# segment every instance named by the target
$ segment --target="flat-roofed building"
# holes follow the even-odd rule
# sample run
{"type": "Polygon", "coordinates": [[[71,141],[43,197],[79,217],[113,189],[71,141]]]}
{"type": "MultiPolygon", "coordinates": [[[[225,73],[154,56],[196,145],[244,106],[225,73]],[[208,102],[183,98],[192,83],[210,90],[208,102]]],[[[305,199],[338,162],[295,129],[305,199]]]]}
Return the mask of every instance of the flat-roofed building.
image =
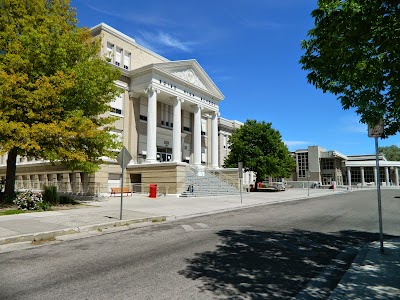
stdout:
{"type": "MultiPolygon", "coordinates": [[[[375,185],[378,181],[378,174],[376,166],[376,155],[356,155],[348,156],[334,150],[329,151],[319,146],[309,146],[308,148],[294,151],[293,155],[296,162],[296,171],[293,175],[293,181],[306,181],[317,182],[323,185],[331,185],[334,183],[337,185],[353,185],[368,186],[375,185]]],[[[384,155],[379,155],[379,175],[381,183],[385,186],[399,186],[399,174],[398,170],[400,166],[400,161],[387,161],[384,155]]]]}

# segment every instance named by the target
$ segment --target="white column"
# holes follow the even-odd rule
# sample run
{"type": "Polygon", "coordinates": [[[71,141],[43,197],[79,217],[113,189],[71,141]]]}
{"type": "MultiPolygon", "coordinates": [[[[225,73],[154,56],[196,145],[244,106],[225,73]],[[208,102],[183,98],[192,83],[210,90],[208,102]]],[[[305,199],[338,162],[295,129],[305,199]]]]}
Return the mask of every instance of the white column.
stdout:
{"type": "Polygon", "coordinates": [[[161,92],[151,84],[150,84],[145,91],[148,95],[148,103],[147,126],[147,151],[146,162],[153,163],[158,161],[156,157],[157,153],[156,143],[157,121],[157,94],[161,92]]]}
{"type": "Polygon", "coordinates": [[[213,168],[215,168],[219,167],[218,160],[218,112],[214,112],[212,115],[211,122],[211,164],[213,168]]]}
{"type": "Polygon", "coordinates": [[[387,167],[385,167],[385,174],[386,186],[389,186],[390,185],[389,178],[389,168],[387,167]]]}
{"type": "Polygon", "coordinates": [[[177,97],[174,98],[173,119],[173,152],[172,154],[173,158],[172,162],[181,162],[182,160],[181,133],[181,104],[185,101],[181,98],[177,97]]]}
{"type": "Polygon", "coordinates": [[[193,139],[193,147],[194,165],[197,166],[201,166],[201,109],[200,105],[195,105],[194,108],[194,118],[193,139]]]}
{"type": "Polygon", "coordinates": [[[375,167],[373,167],[374,171],[374,181],[376,187],[378,183],[377,176],[377,168],[375,167]]]}
{"type": "Polygon", "coordinates": [[[351,187],[351,168],[349,167],[347,167],[347,171],[348,185],[349,186],[351,187]]]}
{"type": "Polygon", "coordinates": [[[399,186],[399,180],[398,167],[394,167],[395,184],[397,186],[399,186]]]}
{"type": "Polygon", "coordinates": [[[365,167],[360,167],[361,173],[361,183],[363,187],[365,184],[364,168],[365,167]]]}

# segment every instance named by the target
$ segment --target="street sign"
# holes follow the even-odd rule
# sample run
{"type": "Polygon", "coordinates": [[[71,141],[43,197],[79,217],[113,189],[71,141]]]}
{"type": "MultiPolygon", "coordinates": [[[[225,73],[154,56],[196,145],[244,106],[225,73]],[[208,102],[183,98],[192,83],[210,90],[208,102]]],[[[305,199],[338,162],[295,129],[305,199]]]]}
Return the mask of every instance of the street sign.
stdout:
{"type": "Polygon", "coordinates": [[[123,170],[126,168],[130,161],[131,161],[132,157],[128,150],[127,150],[125,146],[124,146],[120,152],[117,156],[117,160],[119,164],[123,170]]]}
{"type": "Polygon", "coordinates": [[[243,162],[238,162],[239,177],[239,178],[243,178],[243,162]]]}
{"type": "Polygon", "coordinates": [[[372,127],[373,126],[368,125],[368,136],[371,137],[378,138],[376,137],[381,137],[383,133],[383,126],[382,122],[379,122],[376,126],[372,127]]]}

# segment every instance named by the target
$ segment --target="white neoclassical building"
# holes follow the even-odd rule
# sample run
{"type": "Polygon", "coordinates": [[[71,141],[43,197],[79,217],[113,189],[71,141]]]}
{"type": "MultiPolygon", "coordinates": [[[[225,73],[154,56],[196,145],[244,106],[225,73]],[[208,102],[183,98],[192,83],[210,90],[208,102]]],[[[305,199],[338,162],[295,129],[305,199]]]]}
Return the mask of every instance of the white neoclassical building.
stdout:
{"type": "MultiPolygon", "coordinates": [[[[135,40],[103,23],[92,28],[91,32],[94,38],[101,38],[101,56],[121,71],[121,77],[115,84],[121,88],[122,93],[111,104],[110,114],[117,118],[114,133],[120,138],[132,157],[126,169],[126,184],[145,184],[155,183],[171,194],[179,194],[186,190],[186,174],[188,169],[217,169],[221,167],[219,138],[220,122],[219,104],[225,97],[196,60],[171,61],[138,44],[135,40]]],[[[96,193],[109,191],[111,186],[117,186],[121,178],[121,169],[115,160],[109,160],[107,164],[101,166],[101,170],[93,174],[69,171],[61,166],[52,166],[45,162],[19,156],[17,166],[17,179],[28,188],[34,188],[42,184],[55,183],[61,184],[65,190],[83,189],[96,193]]],[[[0,178],[5,176],[6,156],[0,158],[0,178]]],[[[223,118],[224,128],[227,122],[223,118]]]]}

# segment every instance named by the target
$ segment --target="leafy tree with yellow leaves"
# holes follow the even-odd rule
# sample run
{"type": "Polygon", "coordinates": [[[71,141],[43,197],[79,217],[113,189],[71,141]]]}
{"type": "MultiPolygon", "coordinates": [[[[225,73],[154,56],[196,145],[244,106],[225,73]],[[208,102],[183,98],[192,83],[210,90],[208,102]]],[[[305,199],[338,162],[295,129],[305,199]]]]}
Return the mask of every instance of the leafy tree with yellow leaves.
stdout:
{"type": "Polygon", "coordinates": [[[104,114],[110,109],[109,104],[120,92],[113,82],[120,77],[120,71],[106,63],[99,55],[101,41],[92,39],[90,32],[87,28],[78,28],[75,9],[71,7],[69,0],[0,0],[0,155],[7,153],[6,195],[10,196],[14,194],[17,155],[28,156],[47,160],[53,163],[64,163],[69,169],[90,172],[97,170],[102,156],[112,156],[110,149],[115,149],[114,139],[109,132],[114,119],[104,114]]]}

